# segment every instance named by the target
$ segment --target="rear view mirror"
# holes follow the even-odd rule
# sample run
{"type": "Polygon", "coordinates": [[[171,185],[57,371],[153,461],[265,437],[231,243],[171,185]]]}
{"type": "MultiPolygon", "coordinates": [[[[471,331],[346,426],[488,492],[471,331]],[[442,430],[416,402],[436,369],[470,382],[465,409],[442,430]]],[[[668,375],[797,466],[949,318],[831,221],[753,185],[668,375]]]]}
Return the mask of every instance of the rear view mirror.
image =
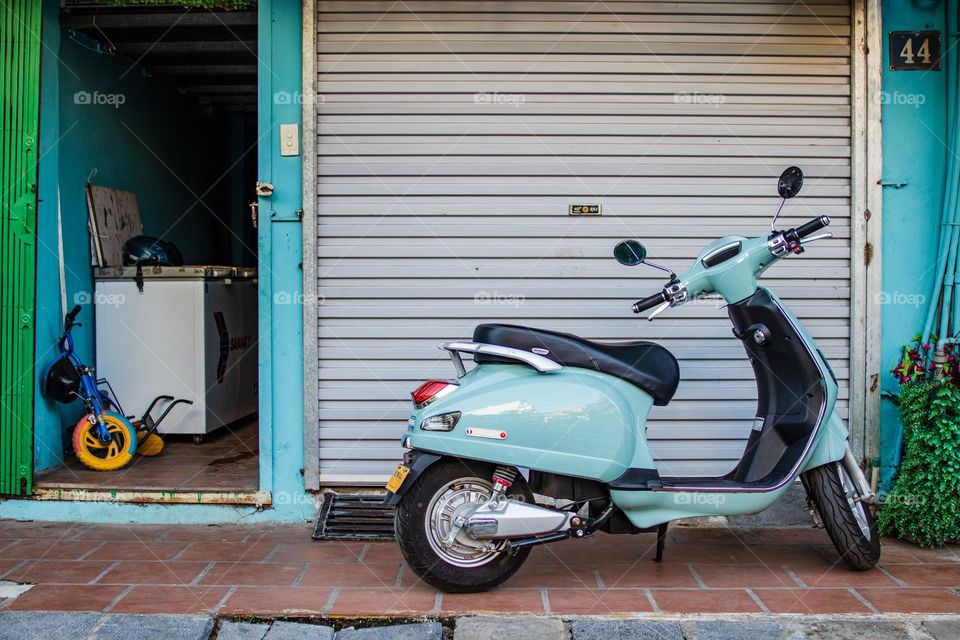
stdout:
{"type": "Polygon", "coordinates": [[[795,197],[801,190],[803,183],[803,173],[801,169],[793,165],[782,172],[778,182],[778,191],[780,196],[785,199],[789,199],[795,197]]]}
{"type": "Polygon", "coordinates": [[[619,263],[628,266],[637,266],[645,261],[647,253],[643,244],[635,240],[625,240],[618,243],[615,247],[614,252],[614,256],[619,263]]]}

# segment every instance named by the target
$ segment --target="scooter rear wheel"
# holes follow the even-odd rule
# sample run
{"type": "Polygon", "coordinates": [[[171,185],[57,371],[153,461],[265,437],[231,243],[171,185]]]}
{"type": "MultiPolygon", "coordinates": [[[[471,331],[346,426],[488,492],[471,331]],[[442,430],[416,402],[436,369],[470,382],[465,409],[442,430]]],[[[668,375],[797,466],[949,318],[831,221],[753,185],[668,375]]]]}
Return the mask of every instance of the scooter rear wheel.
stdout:
{"type": "MultiPolygon", "coordinates": [[[[494,467],[488,464],[446,458],[426,469],[398,504],[395,517],[396,536],[400,550],[412,570],[426,582],[447,593],[466,593],[486,591],[504,582],[518,570],[529,554],[529,547],[512,554],[506,550],[506,541],[482,541],[471,538],[462,530],[450,545],[444,542],[452,515],[460,508],[485,501],[491,494],[494,467]]],[[[523,478],[519,474],[507,493],[509,498],[532,503],[535,498],[523,478]]]]}
{"type": "Polygon", "coordinates": [[[874,518],[867,504],[861,500],[855,484],[840,461],[815,468],[803,474],[804,484],[836,549],[845,563],[855,570],[865,570],[873,568],[879,560],[881,551],[879,538],[874,518]]]}

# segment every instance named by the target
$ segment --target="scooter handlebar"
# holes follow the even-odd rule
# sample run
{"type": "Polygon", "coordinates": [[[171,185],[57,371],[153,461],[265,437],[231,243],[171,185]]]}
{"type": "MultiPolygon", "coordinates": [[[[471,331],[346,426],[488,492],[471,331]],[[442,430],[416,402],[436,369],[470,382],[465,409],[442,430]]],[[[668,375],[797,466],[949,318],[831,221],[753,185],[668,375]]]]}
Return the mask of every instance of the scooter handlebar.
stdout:
{"type": "Polygon", "coordinates": [[[663,291],[655,294],[636,302],[631,308],[636,315],[661,304],[667,300],[666,293],[663,291]]]}
{"type": "MultiPolygon", "coordinates": [[[[828,226],[832,220],[826,215],[822,215],[792,229],[772,235],[771,239],[778,236],[781,242],[785,243],[787,248],[795,253],[802,252],[801,240],[828,226]]],[[[633,303],[632,309],[635,314],[639,314],[649,309],[656,307],[670,299],[665,288],[664,290],[633,303]]],[[[774,255],[783,255],[778,253],[774,255]]]]}
{"type": "Polygon", "coordinates": [[[802,239],[812,234],[829,225],[831,221],[830,216],[822,215],[798,227],[794,231],[797,239],[802,239]]]}

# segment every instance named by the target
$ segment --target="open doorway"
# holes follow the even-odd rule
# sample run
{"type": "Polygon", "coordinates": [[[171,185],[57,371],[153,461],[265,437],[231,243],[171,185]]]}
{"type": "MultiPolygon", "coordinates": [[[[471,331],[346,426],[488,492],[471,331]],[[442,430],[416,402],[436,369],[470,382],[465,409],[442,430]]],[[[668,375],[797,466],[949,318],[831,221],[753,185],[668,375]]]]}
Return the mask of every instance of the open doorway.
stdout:
{"type": "MultiPolygon", "coordinates": [[[[156,397],[150,417],[155,422],[170,408],[154,432],[164,444],[158,456],[141,448],[122,468],[107,471],[92,469],[75,434],[87,415],[81,400],[55,406],[62,432],[37,444],[36,488],[203,492],[255,491],[259,488],[257,274],[256,189],[258,128],[257,115],[257,7],[229,11],[198,10],[167,6],[120,6],[87,0],[64,0],[59,14],[60,45],[55,72],[59,83],[59,182],[63,250],[58,252],[65,311],[80,305],[79,323],[72,331],[78,358],[94,368],[112,412],[123,415],[145,441],[152,423],[142,419],[156,397]],[[171,407],[171,398],[190,401],[171,407]]],[[[96,449],[99,442],[88,438],[89,449],[96,449]]]]}

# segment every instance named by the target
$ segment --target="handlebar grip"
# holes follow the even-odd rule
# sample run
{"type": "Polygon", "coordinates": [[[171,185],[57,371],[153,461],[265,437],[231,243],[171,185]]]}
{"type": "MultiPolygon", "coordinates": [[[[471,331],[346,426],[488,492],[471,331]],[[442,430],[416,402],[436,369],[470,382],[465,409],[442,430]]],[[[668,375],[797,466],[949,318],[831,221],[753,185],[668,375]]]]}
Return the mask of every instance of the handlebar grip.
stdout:
{"type": "Polygon", "coordinates": [[[831,221],[830,216],[823,215],[808,222],[796,228],[796,235],[798,239],[801,239],[812,234],[829,225],[831,221]]]}
{"type": "Polygon", "coordinates": [[[72,323],[80,312],[81,310],[81,305],[77,305],[67,314],[66,319],[68,323],[72,323]]]}
{"type": "Polygon", "coordinates": [[[665,293],[662,291],[656,294],[655,294],[636,302],[632,307],[633,312],[637,314],[657,306],[666,301],[665,293]]]}

